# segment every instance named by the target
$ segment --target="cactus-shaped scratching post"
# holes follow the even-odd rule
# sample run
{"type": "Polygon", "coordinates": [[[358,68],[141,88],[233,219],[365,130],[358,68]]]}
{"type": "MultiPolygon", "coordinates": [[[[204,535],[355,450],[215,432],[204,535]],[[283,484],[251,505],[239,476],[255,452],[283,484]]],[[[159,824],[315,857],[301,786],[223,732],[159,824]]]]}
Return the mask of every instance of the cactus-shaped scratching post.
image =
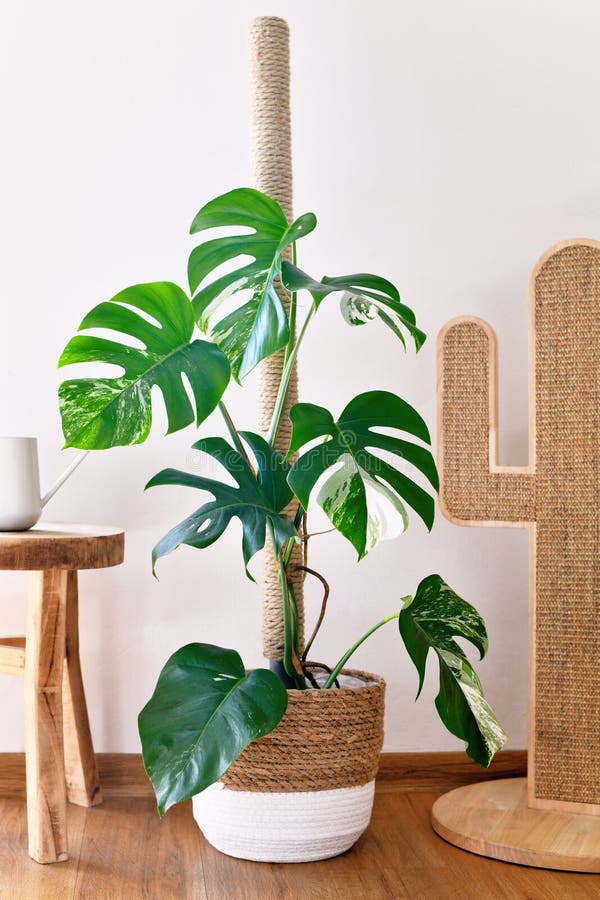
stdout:
{"type": "Polygon", "coordinates": [[[528,778],[471,785],[438,799],[433,812],[434,827],[444,838],[474,852],[535,866],[600,872],[600,566],[598,512],[600,505],[599,451],[600,417],[600,243],[574,239],[551,249],[534,268],[530,290],[530,458],[528,467],[516,468],[497,465],[496,342],[492,329],[480,320],[463,317],[447,324],[439,337],[439,433],[442,511],[453,522],[464,525],[506,525],[530,528],[530,664],[528,778]]]}

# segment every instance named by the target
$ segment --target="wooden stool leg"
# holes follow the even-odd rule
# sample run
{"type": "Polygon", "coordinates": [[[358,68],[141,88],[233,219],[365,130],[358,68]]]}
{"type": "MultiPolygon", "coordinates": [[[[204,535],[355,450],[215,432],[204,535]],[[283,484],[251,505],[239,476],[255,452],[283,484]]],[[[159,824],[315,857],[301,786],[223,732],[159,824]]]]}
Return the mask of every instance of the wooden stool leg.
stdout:
{"type": "Polygon", "coordinates": [[[66,615],[67,571],[53,569],[48,571],[31,573],[27,621],[25,668],[25,713],[27,808],[30,857],[41,863],[50,863],[67,859],[66,803],[63,749],[62,706],[62,689],[66,615]]]}
{"type": "Polygon", "coordinates": [[[78,592],[77,571],[69,571],[67,582],[66,619],[66,653],[64,671],[63,694],[64,748],[67,797],[71,803],[87,807],[100,803],[102,799],[87,710],[79,656],[78,607],[78,592]]]}

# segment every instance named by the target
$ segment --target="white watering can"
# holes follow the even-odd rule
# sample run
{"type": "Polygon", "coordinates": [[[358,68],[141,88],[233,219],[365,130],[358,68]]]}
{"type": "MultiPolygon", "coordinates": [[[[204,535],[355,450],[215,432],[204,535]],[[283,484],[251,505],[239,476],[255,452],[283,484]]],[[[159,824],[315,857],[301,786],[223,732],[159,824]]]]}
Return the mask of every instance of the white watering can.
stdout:
{"type": "Polygon", "coordinates": [[[81,451],[46,494],[41,495],[38,456],[37,439],[32,437],[0,437],[0,531],[26,531],[38,522],[43,508],[75,470],[89,451],[81,451]]]}

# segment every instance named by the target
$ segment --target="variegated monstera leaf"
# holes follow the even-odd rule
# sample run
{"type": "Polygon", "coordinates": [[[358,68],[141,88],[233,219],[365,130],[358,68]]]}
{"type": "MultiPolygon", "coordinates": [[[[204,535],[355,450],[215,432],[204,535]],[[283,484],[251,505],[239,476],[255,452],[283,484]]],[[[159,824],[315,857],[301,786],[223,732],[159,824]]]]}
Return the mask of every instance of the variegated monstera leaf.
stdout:
{"type": "Polygon", "coordinates": [[[312,491],[320,477],[329,473],[318,494],[317,501],[334,525],[354,546],[360,559],[380,540],[395,537],[408,526],[407,504],[420,516],[430,530],[434,519],[434,498],[399,467],[400,461],[417,469],[437,492],[439,485],[435,462],[429,448],[430,436],[426,423],[413,407],[392,392],[372,391],[359,395],[348,404],[336,422],[328,410],[312,404],[297,403],[290,412],[293,428],[289,454],[293,454],[319,437],[325,440],[303,453],[292,467],[287,480],[303,507],[307,509],[312,491]],[[379,428],[396,429],[423,443],[382,433],[379,428]],[[382,451],[392,455],[395,465],[390,464],[380,455],[382,451]]]}
{"type": "Polygon", "coordinates": [[[324,278],[318,282],[289,262],[284,262],[282,268],[282,277],[285,285],[290,291],[309,290],[317,308],[325,297],[333,293],[342,292],[340,303],[341,310],[344,320],[349,324],[354,326],[361,325],[378,318],[398,337],[404,347],[406,347],[405,332],[413,339],[417,351],[421,348],[427,336],[417,327],[415,313],[402,302],[397,288],[388,280],[379,276],[366,273],[324,278]]]}
{"type": "Polygon", "coordinates": [[[442,721],[450,732],[464,741],[468,756],[486,768],[494,755],[505,744],[506,736],[484,696],[480,680],[455,637],[463,638],[472,644],[483,658],[487,651],[488,641],[485,625],[482,618],[475,608],[459,597],[439,575],[430,575],[421,582],[412,601],[400,612],[399,621],[400,634],[419,675],[418,697],[423,685],[427,659],[430,649],[438,656],[440,685],[435,704],[442,721]]]}
{"type": "Polygon", "coordinates": [[[81,322],[79,331],[98,329],[111,332],[111,338],[79,333],[69,341],[59,360],[59,366],[84,363],[108,364],[118,369],[118,373],[70,379],[62,383],[59,390],[59,401],[66,446],[84,449],[104,449],[144,442],[150,432],[152,421],[152,388],[157,386],[162,394],[168,419],[168,433],[179,430],[194,422],[199,425],[215,408],[229,382],[230,370],[227,358],[214,344],[194,338],[194,317],[191,301],[180,287],[168,281],[133,285],[92,309],[81,322]],[[182,376],[187,379],[193,400],[189,397],[182,376]],[[131,337],[138,345],[132,346],[131,337]]]}
{"type": "Polygon", "coordinates": [[[245,233],[222,236],[205,241],[191,252],[188,265],[188,274],[190,286],[196,318],[201,329],[212,337],[229,359],[235,379],[241,380],[262,360],[285,347],[289,339],[289,326],[286,313],[276,290],[276,278],[281,275],[282,255],[286,248],[315,228],[317,218],[311,213],[305,214],[289,225],[279,204],[261,192],[246,187],[229,192],[209,202],[198,212],[191,226],[191,234],[215,228],[229,228],[246,229],[245,233]],[[216,314],[224,300],[249,290],[252,295],[226,316],[217,321],[216,314]],[[218,268],[235,262],[234,269],[211,278],[218,268]]]}

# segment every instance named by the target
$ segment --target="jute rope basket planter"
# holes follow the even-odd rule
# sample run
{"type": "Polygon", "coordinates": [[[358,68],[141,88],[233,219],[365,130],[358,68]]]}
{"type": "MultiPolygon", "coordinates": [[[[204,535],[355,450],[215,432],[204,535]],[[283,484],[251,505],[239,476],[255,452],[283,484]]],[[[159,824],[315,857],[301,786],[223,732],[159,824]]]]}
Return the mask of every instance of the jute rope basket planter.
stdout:
{"type": "Polygon", "coordinates": [[[288,708],[281,722],[273,732],[250,745],[230,768],[221,781],[193,798],[194,816],[208,841],[217,849],[226,854],[251,860],[277,862],[306,862],[335,856],[349,849],[367,828],[371,816],[375,783],[383,740],[383,726],[385,683],[378,675],[354,670],[343,670],[339,689],[288,690],[288,708]]]}

